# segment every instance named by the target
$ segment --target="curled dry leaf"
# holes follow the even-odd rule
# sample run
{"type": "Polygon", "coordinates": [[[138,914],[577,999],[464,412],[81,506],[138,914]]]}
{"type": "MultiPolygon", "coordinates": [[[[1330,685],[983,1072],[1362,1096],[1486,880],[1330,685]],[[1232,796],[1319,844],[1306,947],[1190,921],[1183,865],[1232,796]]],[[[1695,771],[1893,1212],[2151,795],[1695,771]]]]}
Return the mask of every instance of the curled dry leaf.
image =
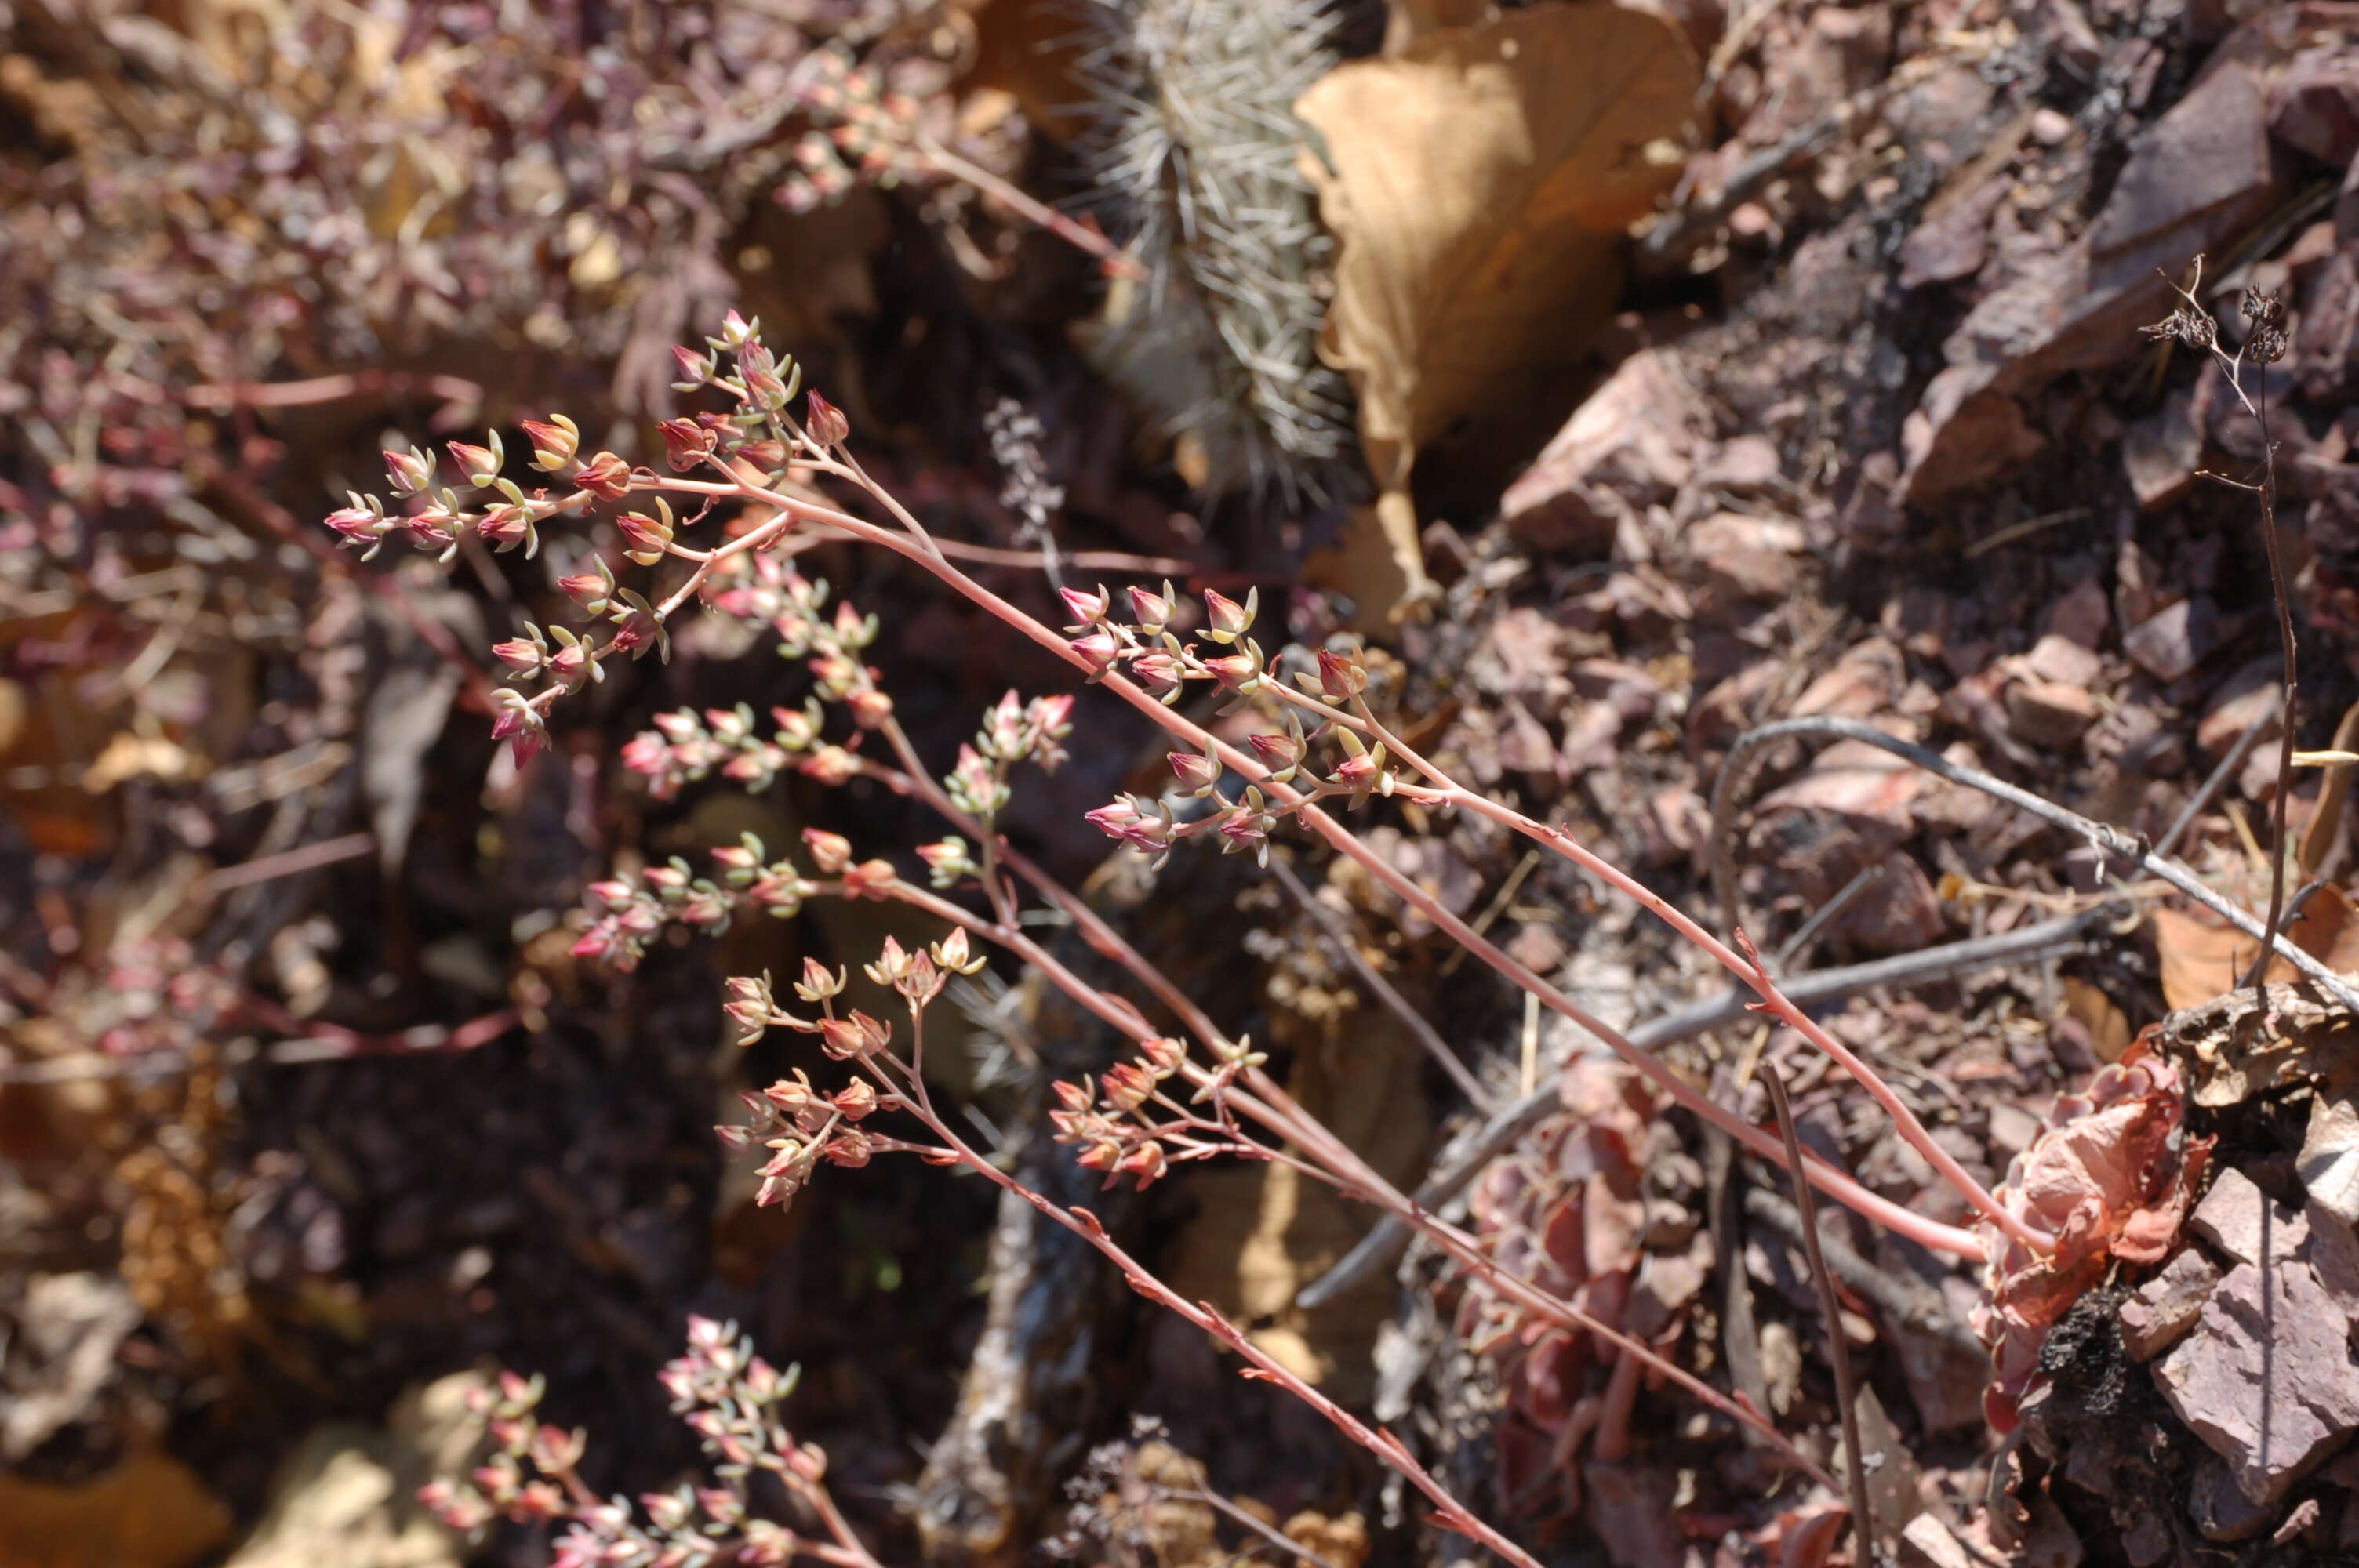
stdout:
{"type": "Polygon", "coordinates": [[[2113,1260],[2146,1266],[2162,1261],[2179,1233],[2206,1166],[2212,1141],[2189,1138],[2185,1130],[2186,1096],[2180,1070],[2152,1052],[2150,1038],[2140,1038],[2118,1063],[2100,1070],[2085,1094],[2060,1096],[2041,1133],[2013,1162],[1996,1195],[2011,1212],[2056,1238],[2055,1250],[2044,1259],[1985,1221],[1981,1230],[1987,1252],[1983,1301],[1973,1314],[1973,1329],[1993,1352],[1993,1380],[1984,1396],[1985,1414],[1998,1433],[2013,1430],[2020,1400],[2032,1383],[2049,1328],[2104,1276],[2113,1260]]]}
{"type": "Polygon", "coordinates": [[[1313,168],[1324,221],[1339,244],[1335,290],[1321,346],[1358,389],[1362,441],[1378,487],[1383,535],[1408,588],[1423,584],[1408,480],[1417,451],[1465,416],[1505,411],[1581,356],[1615,302],[1622,232],[1677,178],[1698,70],[1677,29],[1657,15],[1595,1],[1506,14],[1479,26],[1444,28],[1418,38],[1397,55],[1341,65],[1301,98],[1296,111],[1323,141],[1324,167],[1313,168]]]}

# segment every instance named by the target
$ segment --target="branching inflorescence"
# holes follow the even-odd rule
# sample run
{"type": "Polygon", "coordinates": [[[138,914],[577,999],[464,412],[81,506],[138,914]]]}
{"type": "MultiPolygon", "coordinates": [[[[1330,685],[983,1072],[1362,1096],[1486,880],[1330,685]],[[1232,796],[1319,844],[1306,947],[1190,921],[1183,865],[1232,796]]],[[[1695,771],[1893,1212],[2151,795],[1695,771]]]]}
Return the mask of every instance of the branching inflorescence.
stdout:
{"type": "MultiPolygon", "coordinates": [[[[1986,1234],[2039,1255],[2052,1239],[1973,1180],[1877,1076],[1784,994],[1740,934],[1732,946],[1568,835],[1463,787],[1389,730],[1368,703],[1366,666],[1347,652],[1271,657],[1253,636],[1259,605],[1209,590],[1190,603],[1170,586],[1061,590],[1069,622],[1053,630],[978,582],[850,454],[845,417],[814,392],[794,414],[799,374],[734,314],[704,351],[679,348],[682,391],[722,394],[729,406],[663,422],[669,475],[580,448],[579,432],[560,416],[523,427],[547,486],[529,491],[503,475],[500,444],[449,446],[464,497],[421,449],[386,455],[401,509],[358,495],[327,521],[346,541],[372,550],[392,536],[448,554],[463,536],[527,552],[553,523],[610,516],[632,564],[686,568],[660,598],[623,586],[603,559],[560,581],[586,619],[582,631],[530,627],[498,652],[524,687],[504,689],[494,730],[526,758],[543,741],[551,710],[618,657],[666,653],[670,618],[692,600],[766,624],[816,677],[803,708],[671,712],[629,743],[624,758],[660,795],[716,772],[759,790],[790,771],[830,784],[864,777],[927,805],[950,831],[917,850],[923,883],[832,833],[806,831],[798,855],[778,855],[752,837],[714,851],[708,874],[682,860],[596,884],[578,951],[629,968],[668,925],[711,929],[755,911],[784,917],[822,896],[899,902],[944,922],[949,935],[919,951],[888,939],[865,971],[899,998],[904,1017],[882,1020],[840,1003],[848,975],[809,961],[783,997],[768,975],[731,979],[726,1009],[744,1044],[777,1027],[812,1034],[845,1081],[821,1087],[800,1073],[745,1098],[752,1120],[720,1131],[730,1146],[762,1154],[763,1202],[785,1202],[828,1165],[855,1167],[890,1152],[966,1170],[1016,1195],[1103,1253],[1139,1291],[1240,1351],[1251,1375],[1279,1382],[1425,1491],[1443,1522],[1519,1563],[1530,1559],[1462,1506],[1397,1441],[1328,1401],[1212,1308],[1180,1298],[1082,1211],[1050,1204],[974,1149],[931,1100],[923,1062],[927,1014],[951,975],[976,971],[992,947],[1033,968],[1133,1044],[1132,1054],[1096,1078],[1058,1084],[1057,1133],[1088,1167],[1147,1184],[1176,1164],[1224,1155],[1283,1163],[1361,1200],[1423,1234],[1507,1312],[1582,1334],[1762,1433],[1793,1466],[1833,1488],[1824,1471],[1753,1411],[1497,1260],[1473,1235],[1411,1202],[1291,1099],[1248,1039],[1233,1038],[1085,903],[1004,840],[996,825],[1025,767],[1058,767],[1072,728],[1072,696],[1004,697],[940,779],[920,760],[865,654],[878,623],[792,568],[796,553],[846,536],[898,554],[1158,723],[1172,738],[1172,787],[1159,795],[1125,795],[1088,815],[1108,835],[1158,860],[1195,840],[1266,860],[1275,838],[1295,829],[1322,840],[1495,970],[1595,1036],[1658,1091],[1785,1168],[1781,1139],[1723,1108],[1452,914],[1351,831],[1332,810],[1389,796],[1486,816],[1634,897],[1757,993],[1756,1006],[1829,1054],[1892,1115],[1901,1133],[1962,1196],[1986,1234]],[[1027,900],[1049,904],[1122,969],[1144,1000],[1083,980],[1036,941],[1023,918],[1027,900]],[[1218,739],[1180,709],[1191,687],[1264,720],[1242,745],[1218,739]],[[890,520],[881,524],[812,498],[819,477],[850,483],[890,520]],[[716,543],[691,546],[679,535],[725,507],[716,543]]],[[[1979,1260],[1985,1239],[1880,1197],[1829,1162],[1805,1156],[1807,1179],[1872,1220],[1935,1249],[1979,1260]]]]}
{"type": "Polygon", "coordinates": [[[801,1557],[840,1568],[880,1568],[849,1526],[824,1484],[828,1457],[818,1445],[797,1441],[778,1419],[776,1409],[796,1387],[796,1368],[781,1373],[756,1353],[734,1325],[690,1316],[686,1354],[666,1366],[661,1377],[673,1406],[716,1464],[707,1484],[642,1496],[636,1509],[625,1498],[598,1498],[578,1474],[587,1438],[537,1420],[545,1382],[506,1372],[472,1401],[485,1421],[492,1451],[464,1481],[437,1480],[421,1490],[421,1501],[450,1527],[472,1533],[497,1517],[562,1529],[550,1560],[554,1567],[704,1568],[713,1563],[782,1564],[801,1557]],[[765,1474],[776,1478],[819,1530],[808,1534],[762,1517],[750,1507],[749,1480],[765,1474]]]}

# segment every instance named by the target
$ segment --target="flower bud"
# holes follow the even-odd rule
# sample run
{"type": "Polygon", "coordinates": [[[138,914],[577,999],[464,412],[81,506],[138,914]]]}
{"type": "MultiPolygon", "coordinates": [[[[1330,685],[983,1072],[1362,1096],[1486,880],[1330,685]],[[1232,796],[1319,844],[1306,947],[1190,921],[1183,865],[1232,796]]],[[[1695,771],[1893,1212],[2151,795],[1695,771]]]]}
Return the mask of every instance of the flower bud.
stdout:
{"type": "Polygon", "coordinates": [[[676,417],[661,421],[658,428],[665,443],[668,462],[677,471],[685,471],[699,467],[718,446],[715,434],[688,417],[676,417]]]}
{"type": "Polygon", "coordinates": [[[842,836],[816,828],[806,828],[801,835],[816,867],[823,874],[836,874],[842,872],[851,860],[852,848],[848,840],[842,836]]]}
{"type": "Polygon", "coordinates": [[[602,558],[593,557],[592,569],[558,579],[557,587],[589,614],[594,616],[603,612],[615,588],[614,579],[602,558]]]}
{"type": "Polygon", "coordinates": [[[931,953],[935,960],[943,969],[971,977],[985,967],[986,960],[979,954],[970,957],[970,945],[966,930],[962,927],[954,927],[948,935],[931,946],[931,953]]]}
{"type": "Polygon", "coordinates": [[[1076,629],[1098,624],[1103,621],[1109,609],[1109,597],[1106,589],[1102,585],[1093,593],[1071,588],[1061,589],[1059,593],[1068,610],[1075,618],[1076,629]]]}
{"type": "Polygon", "coordinates": [[[877,1107],[878,1098],[874,1087],[866,1078],[855,1078],[853,1082],[833,1096],[831,1102],[836,1111],[848,1120],[858,1121],[872,1114],[877,1107]]]}
{"type": "Polygon", "coordinates": [[[574,476],[575,481],[584,489],[603,499],[618,499],[629,492],[630,468],[619,456],[611,451],[601,451],[582,465],[574,476]]]}
{"type": "Polygon", "coordinates": [[[1293,779],[1307,752],[1306,742],[1299,734],[1289,732],[1265,732],[1247,736],[1247,744],[1268,771],[1271,783],[1286,784],[1293,779]]]}
{"type": "Polygon", "coordinates": [[[715,370],[714,361],[709,355],[700,354],[684,345],[674,345],[671,350],[682,379],[673,384],[674,391],[691,392],[699,389],[710,382],[715,370]]]}
{"type": "Polygon", "coordinates": [[[1200,796],[1209,794],[1218,784],[1223,771],[1220,763],[1209,756],[1186,752],[1175,752],[1169,754],[1169,762],[1181,789],[1200,796]]]}
{"type": "Polygon", "coordinates": [[[759,332],[758,318],[749,322],[733,308],[727,312],[724,318],[723,332],[720,341],[727,348],[734,351],[741,348],[759,332]]]}
{"type": "Polygon", "coordinates": [[[500,551],[511,550],[520,544],[531,544],[535,539],[533,514],[527,506],[512,503],[503,503],[487,510],[477,526],[477,533],[484,542],[500,551]]]}
{"type": "Polygon", "coordinates": [[[1073,639],[1069,643],[1070,649],[1089,666],[1092,679],[1102,676],[1119,661],[1122,651],[1121,645],[1110,633],[1101,631],[1073,639]]]}
{"type": "Polygon", "coordinates": [[[524,421],[522,427],[535,449],[534,461],[542,470],[553,473],[561,470],[572,460],[578,451],[580,438],[578,427],[564,415],[552,415],[549,422],[524,421]]]}
{"type": "Polygon", "coordinates": [[[1127,589],[1134,622],[1139,630],[1150,636],[1160,633],[1170,620],[1174,610],[1174,597],[1170,583],[1167,580],[1160,594],[1134,585],[1127,589]]]}
{"type": "Polygon", "coordinates": [[[435,473],[433,460],[420,449],[414,447],[407,453],[386,450],[382,454],[387,468],[390,486],[398,493],[406,496],[420,493],[432,484],[435,473]]]}
{"type": "Polygon", "coordinates": [[[538,675],[541,669],[547,655],[547,648],[536,636],[530,639],[511,639],[495,644],[491,653],[513,672],[525,676],[538,675]]]}
{"type": "Polygon", "coordinates": [[[446,450],[452,463],[468,484],[477,488],[488,487],[497,479],[504,465],[504,450],[502,438],[495,429],[488,434],[489,447],[481,447],[455,440],[446,443],[446,450]]]}
{"type": "Polygon", "coordinates": [[[806,427],[808,434],[821,449],[832,448],[846,440],[850,433],[848,418],[814,389],[806,394],[808,410],[806,427]]]}
{"type": "Polygon", "coordinates": [[[1167,1157],[1161,1145],[1154,1140],[1147,1140],[1133,1147],[1117,1163],[1116,1169],[1120,1173],[1136,1176],[1140,1190],[1165,1174],[1168,1168],[1167,1157]]]}
{"type": "Polygon", "coordinates": [[[1321,648],[1317,654],[1319,688],[1330,701],[1343,701],[1360,695],[1365,688],[1367,678],[1365,670],[1356,658],[1338,654],[1321,648]]]}
{"type": "Polygon", "coordinates": [[[848,980],[848,967],[837,970],[832,975],[815,959],[807,957],[804,961],[802,978],[793,986],[797,995],[804,1001],[815,1005],[841,994],[848,980]]]}
{"type": "Polygon", "coordinates": [[[1233,644],[1250,628],[1257,611],[1257,589],[1249,590],[1247,601],[1242,606],[1215,590],[1208,589],[1203,593],[1208,621],[1204,634],[1217,642],[1233,644]]]}

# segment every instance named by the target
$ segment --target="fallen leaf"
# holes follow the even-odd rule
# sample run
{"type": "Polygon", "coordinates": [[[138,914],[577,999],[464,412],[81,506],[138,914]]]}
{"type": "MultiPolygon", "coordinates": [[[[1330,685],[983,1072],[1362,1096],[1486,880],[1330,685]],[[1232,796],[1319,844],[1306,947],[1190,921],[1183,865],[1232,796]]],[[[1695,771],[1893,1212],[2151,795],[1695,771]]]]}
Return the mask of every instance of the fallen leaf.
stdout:
{"type": "Polygon", "coordinates": [[[2088,1032],[2091,1046],[2101,1062],[2109,1063],[2120,1060],[2134,1035],[2125,1014],[2104,991],[2085,980],[2069,977],[2062,981],[2067,1014],[2080,1022],[2088,1032]]]}
{"type": "MultiPolygon", "coordinates": [[[[2238,989],[2258,948],[2256,939],[2203,916],[2159,907],[2151,912],[2166,1004],[2174,1011],[2205,1003],[2238,989]]],[[[2338,973],[2359,969],[2359,914],[2341,891],[2328,886],[2312,894],[2286,933],[2294,945],[2338,973]]],[[[2264,979],[2269,982],[2288,981],[2297,974],[2289,961],[2274,957],[2264,979]]]]}
{"type": "Polygon", "coordinates": [[[1321,140],[1324,163],[1310,159],[1325,222],[1338,243],[1334,298],[1321,340],[1326,356],[1351,377],[1358,393],[1363,445],[1380,491],[1384,539],[1415,592],[1425,584],[1409,490],[1416,452],[1462,419],[1516,398],[1535,375],[1575,362],[1617,297],[1622,233],[1678,176],[1697,70],[1679,31],[1654,14],[1593,1],[1511,14],[1422,36],[1397,55],[1341,65],[1302,97],[1296,111],[1321,140]]]}
{"type": "Polygon", "coordinates": [[[153,1451],[134,1454],[95,1481],[65,1487],[0,1473],[0,1561],[27,1568],[179,1568],[212,1552],[229,1533],[230,1511],[182,1462],[153,1451]]]}

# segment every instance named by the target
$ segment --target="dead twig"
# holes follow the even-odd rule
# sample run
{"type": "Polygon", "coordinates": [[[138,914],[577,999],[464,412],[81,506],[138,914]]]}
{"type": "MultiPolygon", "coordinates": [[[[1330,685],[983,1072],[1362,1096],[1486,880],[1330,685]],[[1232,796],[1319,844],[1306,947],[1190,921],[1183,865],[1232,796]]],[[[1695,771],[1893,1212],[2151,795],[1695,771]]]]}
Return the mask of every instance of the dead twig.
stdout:
{"type": "MultiPolygon", "coordinates": [[[[1861,1562],[1871,1563],[1878,1561],[1866,1480],[1866,1456],[1863,1454],[1856,1409],[1856,1390],[1843,1325],[1840,1297],[1821,1249],[1813,1198],[1807,1181],[1796,1176],[1793,1197],[1799,1217],[1801,1244],[1821,1301],[1846,1455],[1845,1473],[1861,1562]]],[[[1787,1153],[1789,1170],[1799,1173],[1802,1155],[1786,1087],[1775,1066],[1765,1062],[1762,1069],[1787,1153]]]]}
{"type": "Polygon", "coordinates": [[[1736,800],[1751,770],[1745,765],[1760,749],[1783,740],[1803,738],[1848,739],[1873,745],[1946,780],[1970,787],[2012,805],[2167,883],[2241,932],[2260,940],[2342,1003],[2359,1010],[2359,990],[2278,932],[2266,934],[2261,922],[2212,890],[2180,862],[2155,854],[2141,837],[2096,822],[1984,773],[1954,762],[1930,749],[1901,741],[1864,722],[1830,716],[1777,720],[1747,732],[1733,745],[1713,792],[1710,844],[1715,892],[1733,917],[1735,913],[1735,872],[1729,847],[1736,800]]]}
{"type": "MultiPolygon", "coordinates": [[[[2085,948],[2112,929],[2128,908],[2116,901],[2010,933],[1799,976],[1780,984],[1785,995],[1800,1006],[1831,1003],[1881,985],[1927,984],[1990,968],[2020,964],[2085,948]]],[[[1457,1198],[1488,1162],[1518,1142],[1560,1105],[1552,1083],[1524,1096],[1484,1122],[1438,1164],[1417,1189],[1413,1200],[1421,1210],[1433,1211],[1457,1198]]],[[[1317,1308],[1399,1257],[1413,1234],[1407,1224],[1386,1217],[1328,1271],[1297,1294],[1298,1306],[1317,1308]]],[[[1641,1049],[1652,1050],[1701,1034],[1745,1016],[1754,993],[1734,989],[1630,1029],[1627,1039],[1641,1049]]]]}
{"type": "Polygon", "coordinates": [[[1402,1022],[1472,1104],[1487,1114],[1496,1109],[1496,1101],[1430,1023],[1361,954],[1355,942],[1332,912],[1321,904],[1284,859],[1273,859],[1269,868],[1275,877],[1315,924],[1332,949],[1338,954],[1369,990],[1402,1022]]]}

